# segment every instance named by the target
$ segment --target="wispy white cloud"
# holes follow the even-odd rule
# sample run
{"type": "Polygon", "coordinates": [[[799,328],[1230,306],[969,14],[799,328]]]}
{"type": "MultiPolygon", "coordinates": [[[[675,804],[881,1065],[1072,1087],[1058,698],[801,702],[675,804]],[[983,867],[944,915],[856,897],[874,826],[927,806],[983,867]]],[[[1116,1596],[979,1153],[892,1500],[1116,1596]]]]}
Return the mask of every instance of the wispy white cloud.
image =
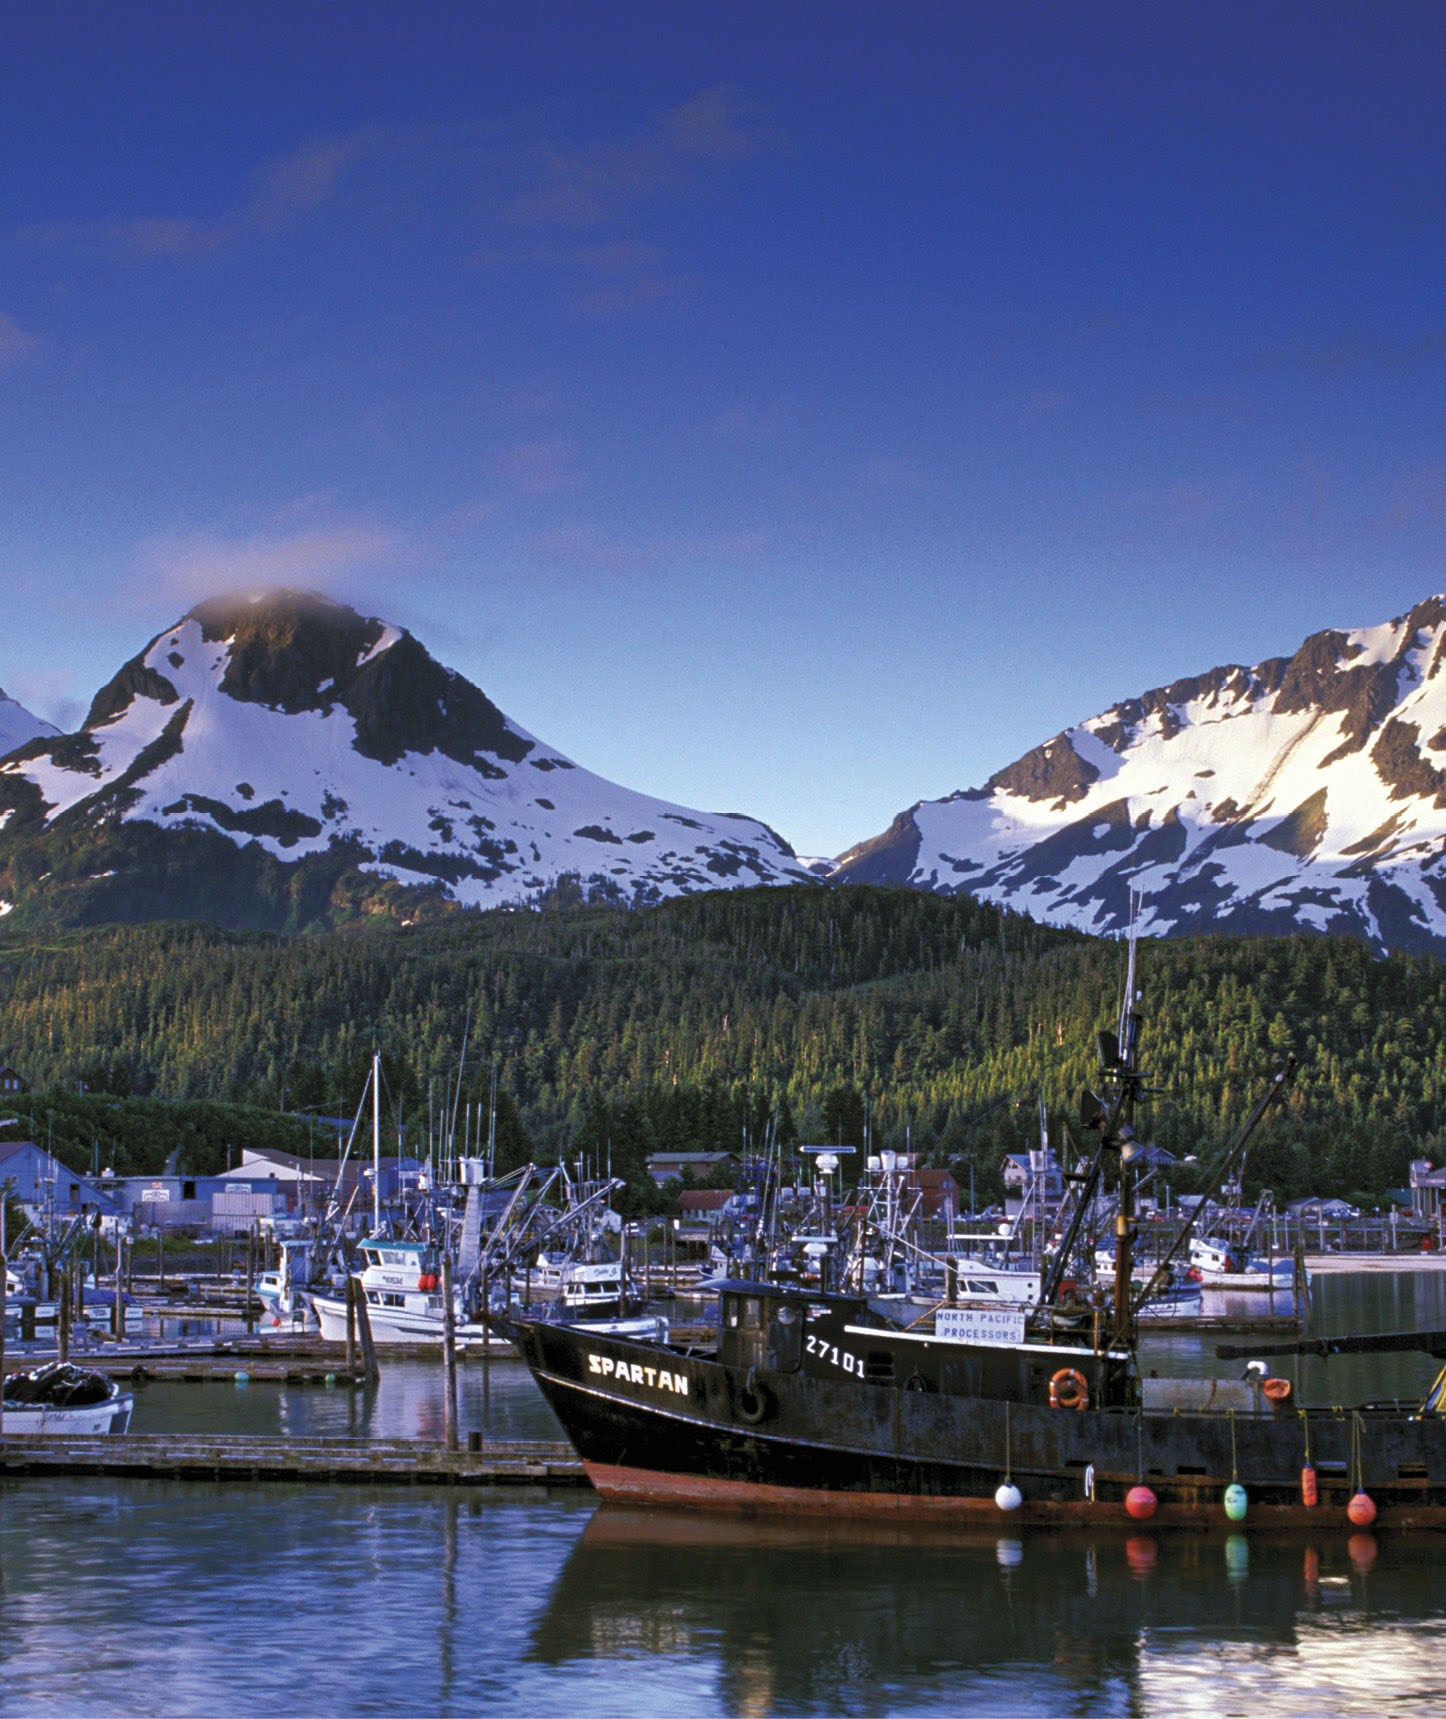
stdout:
{"type": "Polygon", "coordinates": [[[576,292],[571,299],[572,308],[582,317],[597,320],[607,320],[638,311],[682,301],[694,292],[696,283],[686,274],[663,275],[640,272],[627,278],[610,280],[576,292]]]}
{"type": "Polygon", "coordinates": [[[1026,395],[1023,402],[1023,413],[1030,418],[1050,418],[1057,417],[1070,409],[1074,402],[1071,395],[1058,388],[1043,387],[1034,390],[1026,395]]]}
{"type": "Polygon", "coordinates": [[[261,162],[251,176],[248,190],[214,219],[206,220],[170,214],[145,214],[110,222],[92,223],[58,221],[23,229],[22,237],[52,246],[98,249],[122,260],[198,257],[215,253],[249,237],[276,235],[333,197],[346,171],[360,159],[384,147],[385,133],[368,127],[343,136],[312,140],[296,149],[261,162]]]}
{"type": "Polygon", "coordinates": [[[494,260],[546,261],[572,271],[582,282],[568,300],[578,315],[600,320],[683,300],[693,289],[693,281],[665,252],[637,237],[649,211],[662,204],[694,201],[707,195],[742,163],[781,147],[781,133],[750,110],[737,92],[720,85],[663,114],[647,129],[626,137],[571,141],[547,140],[524,152],[500,211],[517,230],[534,235],[532,246],[491,252],[494,260]]]}
{"type": "Polygon", "coordinates": [[[709,187],[708,170],[748,159],[775,145],[779,134],[756,119],[736,92],[722,86],[705,92],[662,115],[650,128],[625,138],[598,138],[572,144],[552,139],[535,147],[529,174],[510,199],[510,211],[518,220],[545,226],[609,231],[626,224],[641,206],[656,199],[696,196],[709,187]]]}
{"type": "Polygon", "coordinates": [[[151,538],[140,545],[135,558],[135,597],[149,605],[163,598],[189,603],[222,591],[289,585],[331,591],[362,571],[409,556],[408,548],[396,535],[372,521],[352,520],[311,525],[290,531],[269,530],[238,537],[227,537],[201,531],[151,538]]]}
{"type": "Polygon", "coordinates": [[[1216,521],[1237,499],[1231,486],[1215,487],[1199,482],[1175,482],[1152,488],[1136,490],[1128,499],[1133,519],[1150,527],[1168,532],[1196,530],[1216,521]]]}
{"type": "Polygon", "coordinates": [[[664,117],[664,131],[680,156],[712,161],[732,161],[751,158],[782,145],[782,134],[752,111],[732,87],[720,84],[679,105],[664,117]]]}
{"type": "Polygon", "coordinates": [[[781,147],[781,135],[730,89],[721,87],[699,93],[629,136],[539,137],[517,125],[450,124],[364,128],[334,136],[314,138],[260,163],[229,197],[221,190],[214,214],[152,209],[103,223],[59,220],[21,230],[29,242],[96,253],[126,262],[202,259],[293,229],[346,194],[346,207],[382,227],[430,208],[443,230],[487,234],[473,260],[503,270],[540,270],[559,277],[564,301],[573,314],[600,320],[680,301],[694,286],[685,267],[647,232],[654,211],[709,196],[751,160],[781,147]]]}
{"type": "Polygon", "coordinates": [[[260,232],[275,232],[332,197],[345,171],[366,154],[374,153],[382,146],[383,132],[369,128],[335,138],[315,140],[294,151],[262,163],[253,176],[251,194],[240,216],[243,227],[260,232]]]}

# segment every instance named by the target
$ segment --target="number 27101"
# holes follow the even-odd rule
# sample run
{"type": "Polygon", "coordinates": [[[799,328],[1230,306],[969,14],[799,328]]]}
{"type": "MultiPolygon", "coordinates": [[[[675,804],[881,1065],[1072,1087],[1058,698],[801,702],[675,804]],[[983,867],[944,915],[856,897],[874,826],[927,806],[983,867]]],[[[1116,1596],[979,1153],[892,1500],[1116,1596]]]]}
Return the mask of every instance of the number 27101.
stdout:
{"type": "Polygon", "coordinates": [[[815,1335],[809,1335],[806,1340],[806,1352],[823,1360],[841,1368],[849,1374],[861,1375],[863,1370],[861,1361],[855,1356],[815,1335]]]}

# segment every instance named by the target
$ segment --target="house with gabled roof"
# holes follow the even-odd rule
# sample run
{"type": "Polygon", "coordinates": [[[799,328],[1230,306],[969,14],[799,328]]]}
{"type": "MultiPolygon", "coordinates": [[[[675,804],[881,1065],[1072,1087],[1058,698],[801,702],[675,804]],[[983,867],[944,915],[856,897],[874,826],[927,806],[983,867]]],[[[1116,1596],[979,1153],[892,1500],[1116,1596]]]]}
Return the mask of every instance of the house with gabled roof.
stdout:
{"type": "Polygon", "coordinates": [[[93,1178],[70,1169],[45,1149],[27,1140],[0,1143],[0,1186],[34,1218],[49,1213],[65,1217],[78,1215],[89,1208],[113,1219],[121,1210],[115,1188],[107,1186],[106,1178],[93,1178]]]}

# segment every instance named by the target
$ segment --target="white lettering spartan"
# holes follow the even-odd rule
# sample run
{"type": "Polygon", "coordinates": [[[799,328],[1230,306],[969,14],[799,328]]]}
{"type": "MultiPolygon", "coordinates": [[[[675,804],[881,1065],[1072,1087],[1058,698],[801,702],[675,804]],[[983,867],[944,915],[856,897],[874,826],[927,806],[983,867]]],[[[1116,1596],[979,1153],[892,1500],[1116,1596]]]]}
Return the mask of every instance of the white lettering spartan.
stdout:
{"type": "Polygon", "coordinates": [[[588,1352],[589,1374],[636,1384],[644,1384],[651,1388],[683,1396],[688,1395],[688,1380],[685,1375],[650,1366],[588,1352]]]}

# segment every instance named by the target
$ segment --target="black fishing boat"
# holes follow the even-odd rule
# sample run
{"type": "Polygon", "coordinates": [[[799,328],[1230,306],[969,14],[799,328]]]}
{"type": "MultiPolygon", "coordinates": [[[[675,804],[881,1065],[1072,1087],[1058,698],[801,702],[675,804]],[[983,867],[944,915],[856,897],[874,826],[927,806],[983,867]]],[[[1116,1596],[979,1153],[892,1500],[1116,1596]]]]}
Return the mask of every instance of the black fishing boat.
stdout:
{"type": "MultiPolygon", "coordinates": [[[[1189,1235],[1186,1230],[1142,1288],[1132,1290],[1133,1164],[1140,1154],[1131,1122],[1145,1083],[1135,1064],[1139,1022],[1127,1000],[1116,1032],[1099,1035],[1105,1098],[1084,1095],[1085,1122],[1099,1137],[1072,1224],[1044,1275],[1040,1301],[1030,1309],[941,1306],[930,1323],[904,1328],[869,1298],[741,1277],[718,1281],[719,1331],[711,1349],[609,1338],[534,1319],[502,1315],[497,1321],[519,1348],[601,1494],[614,1500],[767,1512],[826,1512],[859,1517],[1205,1527],[1237,1522],[1446,1528],[1446,1369],[1422,1402],[1307,1407],[1259,1360],[1220,1380],[1142,1377],[1135,1346],[1135,1315],[1189,1235]],[[1102,1307],[1071,1301],[1065,1272],[1089,1196],[1107,1178],[1118,1190],[1114,1301],[1102,1307]]],[[[1221,1162],[1222,1178],[1292,1074],[1282,1064],[1221,1162]]],[[[1446,1357],[1446,1332],[1411,1335],[1415,1347],[1446,1357]]]]}

